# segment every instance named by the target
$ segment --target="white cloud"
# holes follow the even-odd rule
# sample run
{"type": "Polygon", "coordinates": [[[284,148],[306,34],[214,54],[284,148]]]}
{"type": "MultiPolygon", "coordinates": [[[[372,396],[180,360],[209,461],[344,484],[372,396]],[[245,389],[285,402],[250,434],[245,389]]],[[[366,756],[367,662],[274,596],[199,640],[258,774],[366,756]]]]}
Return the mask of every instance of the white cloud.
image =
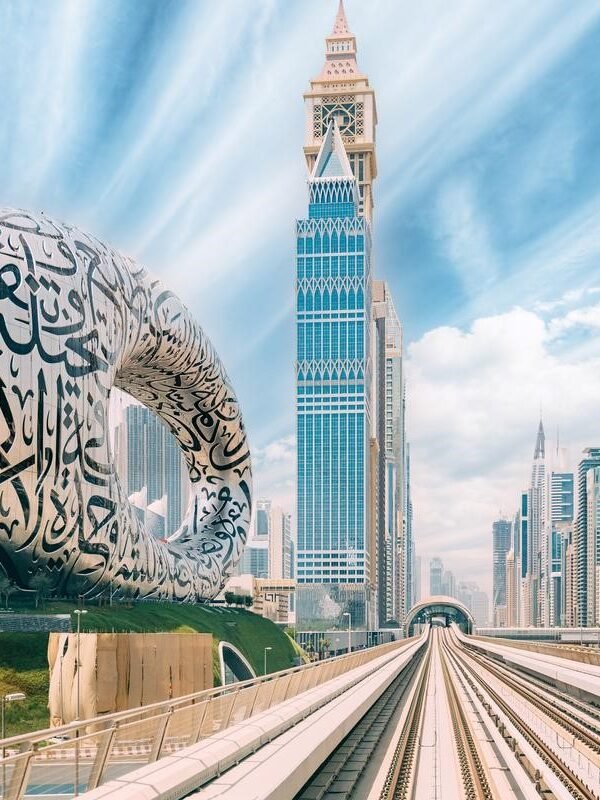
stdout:
{"type": "Polygon", "coordinates": [[[254,486],[255,496],[270,499],[286,510],[293,511],[295,506],[296,445],[294,436],[289,435],[275,440],[263,447],[253,449],[254,486]]]}
{"type": "Polygon", "coordinates": [[[563,316],[551,320],[549,327],[550,334],[554,337],[558,338],[575,329],[594,331],[600,330],[600,304],[596,304],[589,306],[573,309],[563,316]]]}
{"type": "Polygon", "coordinates": [[[487,223],[483,216],[473,183],[465,177],[450,180],[441,186],[437,200],[437,238],[446,254],[461,278],[467,292],[472,293],[479,291],[495,279],[497,272],[497,261],[487,223]]]}
{"type": "Polygon", "coordinates": [[[416,549],[425,556],[441,555],[458,577],[476,580],[488,589],[491,569],[491,524],[501,511],[510,516],[516,511],[519,491],[527,485],[541,403],[549,439],[559,425],[561,444],[569,446],[573,468],[582,448],[600,442],[600,426],[597,410],[600,387],[600,342],[582,359],[573,359],[571,352],[553,350],[553,329],[536,314],[517,308],[507,313],[476,320],[467,332],[449,327],[433,329],[409,347],[408,376],[408,428],[412,451],[412,477],[416,549]]]}

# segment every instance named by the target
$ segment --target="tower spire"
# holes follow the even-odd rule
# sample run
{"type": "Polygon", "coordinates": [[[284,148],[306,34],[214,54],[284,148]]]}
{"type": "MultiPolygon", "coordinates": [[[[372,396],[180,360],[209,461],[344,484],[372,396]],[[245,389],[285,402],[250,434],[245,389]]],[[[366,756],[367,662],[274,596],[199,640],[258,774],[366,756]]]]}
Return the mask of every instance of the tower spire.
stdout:
{"type": "Polygon", "coordinates": [[[534,455],[534,460],[545,458],[545,434],[542,419],[540,418],[537,434],[534,455]]]}
{"type": "Polygon", "coordinates": [[[345,36],[352,35],[349,29],[345,12],[343,0],[340,0],[334,25],[331,36],[345,36]]]}

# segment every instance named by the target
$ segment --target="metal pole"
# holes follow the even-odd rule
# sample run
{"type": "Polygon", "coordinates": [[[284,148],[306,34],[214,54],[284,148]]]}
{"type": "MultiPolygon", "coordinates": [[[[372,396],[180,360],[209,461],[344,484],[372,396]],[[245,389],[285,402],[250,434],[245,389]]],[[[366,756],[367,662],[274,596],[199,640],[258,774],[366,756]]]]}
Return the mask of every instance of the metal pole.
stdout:
{"type": "Polygon", "coordinates": [[[348,616],[348,629],[349,653],[353,652],[352,651],[351,634],[351,614],[349,611],[348,616]]]}

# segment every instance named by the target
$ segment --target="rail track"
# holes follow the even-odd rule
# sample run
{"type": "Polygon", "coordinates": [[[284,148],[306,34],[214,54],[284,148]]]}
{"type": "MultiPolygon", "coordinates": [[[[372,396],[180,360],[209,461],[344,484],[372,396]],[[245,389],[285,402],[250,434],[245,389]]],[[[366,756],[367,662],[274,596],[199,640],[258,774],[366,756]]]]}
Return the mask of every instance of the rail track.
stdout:
{"type": "Polygon", "coordinates": [[[376,702],[315,773],[310,780],[296,796],[296,800],[320,800],[334,796],[338,800],[348,800],[355,797],[355,789],[390,720],[406,696],[423,661],[422,651],[390,685],[376,702]]]}
{"type": "Polygon", "coordinates": [[[516,753],[524,772],[534,784],[538,792],[547,798],[573,798],[577,800],[596,800],[600,795],[600,738],[591,715],[564,708],[564,697],[559,704],[551,692],[527,685],[527,680],[498,664],[493,660],[465,648],[450,633],[446,633],[443,644],[447,657],[475,693],[505,739],[516,753]]]}

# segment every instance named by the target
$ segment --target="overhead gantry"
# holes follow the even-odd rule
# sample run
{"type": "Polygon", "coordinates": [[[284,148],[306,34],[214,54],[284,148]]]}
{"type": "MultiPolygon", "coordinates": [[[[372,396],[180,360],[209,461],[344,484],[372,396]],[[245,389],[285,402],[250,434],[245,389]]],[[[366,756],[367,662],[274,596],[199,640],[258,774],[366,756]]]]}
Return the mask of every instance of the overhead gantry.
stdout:
{"type": "Polygon", "coordinates": [[[475,621],[470,611],[464,604],[452,597],[441,595],[437,595],[424,599],[411,608],[406,618],[405,625],[406,636],[414,636],[414,626],[418,624],[429,624],[436,618],[443,618],[446,627],[453,621],[466,633],[472,633],[475,627],[475,621]]]}

